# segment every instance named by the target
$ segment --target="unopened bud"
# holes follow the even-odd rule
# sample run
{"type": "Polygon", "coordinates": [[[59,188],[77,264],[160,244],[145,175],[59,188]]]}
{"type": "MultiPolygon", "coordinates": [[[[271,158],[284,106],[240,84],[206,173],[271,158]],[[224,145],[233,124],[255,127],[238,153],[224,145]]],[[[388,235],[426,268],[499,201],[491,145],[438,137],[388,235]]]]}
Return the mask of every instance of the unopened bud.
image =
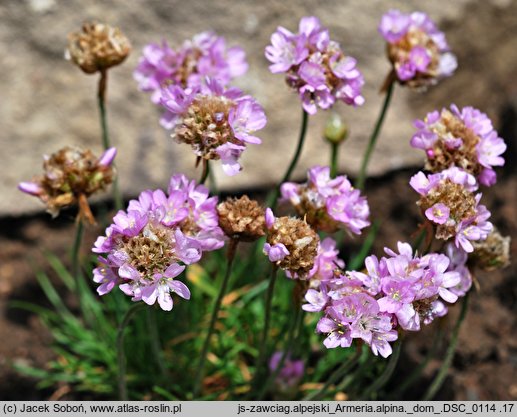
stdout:
{"type": "Polygon", "coordinates": [[[348,127],[343,121],[341,117],[336,113],[331,113],[326,125],[324,132],[325,139],[331,143],[339,144],[347,139],[349,131],[348,132],[348,127]]]}

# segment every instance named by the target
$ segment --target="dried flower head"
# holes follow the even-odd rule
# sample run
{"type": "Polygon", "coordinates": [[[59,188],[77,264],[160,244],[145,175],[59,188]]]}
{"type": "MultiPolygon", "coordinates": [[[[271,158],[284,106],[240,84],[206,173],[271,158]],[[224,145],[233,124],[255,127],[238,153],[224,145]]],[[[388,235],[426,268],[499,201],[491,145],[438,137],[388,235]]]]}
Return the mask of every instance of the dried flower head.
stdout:
{"type": "Polygon", "coordinates": [[[83,24],[82,31],[77,32],[73,32],[68,35],[68,41],[67,56],[87,74],[91,74],[100,71],[104,71],[123,62],[131,51],[131,44],[125,35],[117,28],[112,27],[106,24],[94,22],[87,22],[83,24]]]}
{"type": "Polygon", "coordinates": [[[337,42],[330,40],[329,31],[322,26],[317,17],[302,17],[299,24],[299,31],[296,35],[283,27],[278,27],[276,32],[271,36],[271,45],[267,46],[265,52],[266,58],[273,64],[269,67],[272,73],[286,72],[286,81],[289,86],[298,92],[304,109],[308,114],[315,114],[318,109],[330,109],[337,100],[350,105],[359,106],[365,102],[361,92],[364,81],[362,74],[356,67],[357,60],[352,57],[345,55],[337,42]]]}
{"type": "Polygon", "coordinates": [[[172,85],[162,90],[161,104],[166,108],[167,112],[162,119],[162,126],[173,130],[172,136],[176,141],[190,145],[199,159],[216,160],[221,159],[224,172],[228,175],[235,175],[240,171],[241,167],[237,160],[245,149],[247,143],[254,144],[260,144],[261,140],[252,134],[256,131],[262,129],[266,123],[266,117],[262,108],[251,96],[244,95],[241,91],[235,88],[225,89],[216,79],[208,79],[206,86],[183,89],[177,85],[172,85]]]}
{"type": "Polygon", "coordinates": [[[290,182],[282,184],[281,193],[283,198],[290,201],[299,215],[303,217],[314,229],[331,233],[343,228],[355,234],[360,234],[362,229],[370,224],[369,219],[369,208],[366,197],[360,195],[360,190],[355,189],[345,175],[330,179],[330,167],[315,166],[308,171],[308,182],[304,184],[298,184],[290,182]]]}
{"type": "Polygon", "coordinates": [[[44,174],[31,182],[22,182],[19,186],[19,190],[38,197],[46,204],[48,212],[54,217],[59,214],[60,209],[76,203],[79,203],[79,219],[84,218],[94,224],[94,220],[86,198],[98,191],[103,189],[112,182],[114,173],[111,164],[116,154],[116,148],[110,148],[99,158],[95,157],[91,151],[68,146],[49,156],[44,156],[44,174]]]}
{"type": "Polygon", "coordinates": [[[248,68],[244,50],[239,47],[228,48],[225,39],[212,32],[203,32],[196,35],[190,40],[185,41],[182,46],[173,50],[164,39],[161,44],[150,44],[144,47],[142,56],[134,73],[134,78],[138,83],[140,90],[152,93],[151,99],[154,104],[160,103],[161,89],[169,85],[176,85],[183,88],[199,86],[204,83],[207,76],[217,79],[222,85],[226,85],[233,79],[244,74],[248,68]]]}
{"type": "Polygon", "coordinates": [[[256,240],[265,234],[265,211],[256,200],[251,200],[245,195],[239,198],[231,198],[221,203],[217,206],[217,210],[219,217],[219,225],[226,235],[232,239],[251,242],[256,240]]]}
{"type": "Polygon", "coordinates": [[[510,246],[511,240],[510,236],[502,236],[495,226],[492,232],[488,235],[487,239],[481,242],[473,242],[474,251],[469,258],[469,263],[486,271],[491,271],[507,267],[510,263],[510,246]]]}
{"type": "Polygon", "coordinates": [[[452,75],[457,66],[456,57],[452,54],[443,32],[439,30],[427,14],[420,12],[405,14],[397,10],[391,10],[382,17],[378,30],[387,42],[387,55],[393,66],[395,76],[401,84],[420,90],[425,89],[430,85],[436,84],[439,79],[452,75]]]}
{"type": "Polygon", "coordinates": [[[306,279],[313,267],[318,253],[319,237],[315,231],[304,221],[299,219],[288,217],[284,217],[276,218],[269,207],[266,211],[267,240],[264,246],[264,253],[268,256],[270,261],[286,271],[294,278],[306,279]]]}
{"type": "Polygon", "coordinates": [[[476,180],[472,175],[456,167],[452,167],[439,173],[426,176],[422,171],[411,177],[410,184],[421,196],[418,203],[428,220],[436,225],[436,238],[446,240],[454,237],[456,246],[461,247],[467,252],[473,252],[472,241],[481,241],[486,239],[493,226],[486,220],[490,217],[490,213],[485,206],[479,204],[482,194],[474,194],[478,187],[476,180]]]}
{"type": "Polygon", "coordinates": [[[411,146],[425,150],[427,156],[426,169],[434,172],[438,172],[453,166],[461,168],[476,177],[481,184],[488,186],[493,185],[496,181],[496,174],[492,167],[505,165],[502,155],[506,149],[506,145],[503,139],[499,137],[487,115],[472,107],[466,107],[460,110],[455,105],[451,105],[451,110],[444,109],[440,112],[436,111],[428,114],[425,119],[415,121],[415,126],[418,130],[411,140],[411,146]]]}

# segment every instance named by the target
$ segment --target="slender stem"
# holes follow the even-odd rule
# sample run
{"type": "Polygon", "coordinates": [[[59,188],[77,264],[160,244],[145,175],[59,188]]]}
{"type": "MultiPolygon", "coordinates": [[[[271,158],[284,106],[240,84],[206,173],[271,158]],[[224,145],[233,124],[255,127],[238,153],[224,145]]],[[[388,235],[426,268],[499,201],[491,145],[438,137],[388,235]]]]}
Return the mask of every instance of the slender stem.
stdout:
{"type": "Polygon", "coordinates": [[[264,326],[261,338],[259,354],[257,362],[254,380],[254,384],[256,384],[261,376],[264,372],[264,369],[267,349],[266,347],[270,324],[272,304],[273,297],[274,293],[274,289],[277,276],[278,267],[275,265],[273,265],[270,278],[266,296],[265,313],[264,326]]]}
{"type": "Polygon", "coordinates": [[[227,266],[225,275],[218,295],[213,308],[208,331],[203,346],[195,378],[195,383],[193,393],[195,398],[199,393],[201,388],[206,358],[210,344],[210,340],[214,331],[219,311],[224,297],[231,273],[232,266],[235,256],[238,240],[232,239],[229,244],[227,256],[227,266]]]}
{"type": "Polygon", "coordinates": [[[270,386],[275,380],[278,376],[281,371],[286,360],[288,355],[292,353],[292,345],[295,339],[295,332],[302,316],[302,310],[300,306],[296,306],[293,319],[290,326],[289,330],[287,343],[285,349],[283,350],[281,358],[276,368],[273,373],[271,373],[263,386],[258,398],[259,401],[263,399],[268,390],[270,386]]]}
{"type": "Polygon", "coordinates": [[[468,307],[468,299],[469,295],[468,293],[464,298],[461,311],[452,333],[450,342],[446,352],[446,354],[442,364],[435,378],[425,394],[423,400],[425,401],[432,400],[442,386],[453,360],[458,340],[459,332],[461,326],[465,318],[468,307]]]}
{"type": "MultiPolygon", "coordinates": [[[[111,147],[110,143],[108,126],[107,121],[106,101],[107,81],[107,70],[100,70],[100,77],[98,87],[98,94],[97,94],[101,128],[103,149],[106,150],[111,147]]],[[[123,206],[123,202],[118,183],[118,175],[116,175],[113,180],[113,198],[116,210],[120,210],[123,206]]]]}
{"type": "Polygon", "coordinates": [[[340,143],[336,143],[332,142],[331,145],[331,156],[330,173],[330,177],[333,178],[337,175],[338,167],[338,152],[340,143]]]}
{"type": "Polygon", "coordinates": [[[208,177],[210,172],[209,161],[205,159],[203,159],[202,164],[202,174],[200,179],[199,184],[204,184],[208,177]]]}
{"type": "Polygon", "coordinates": [[[383,372],[364,392],[362,396],[363,398],[368,399],[371,394],[377,391],[383,387],[389,380],[394,371],[400,357],[401,347],[402,344],[399,338],[396,342],[393,349],[393,352],[390,358],[389,362],[383,372]]]}
{"type": "Polygon", "coordinates": [[[153,308],[149,308],[146,310],[146,314],[147,326],[149,331],[150,343],[153,356],[160,370],[160,373],[165,377],[169,376],[166,366],[159,334],[157,324],[155,311],[153,308]]]}
{"type": "Polygon", "coordinates": [[[355,354],[346,361],[337,369],[331,374],[327,381],[322,388],[315,392],[306,396],[304,400],[310,401],[313,400],[317,400],[323,396],[326,392],[336,381],[340,379],[348,372],[354,367],[361,357],[362,349],[357,348],[355,354]]]}
{"type": "Polygon", "coordinates": [[[302,109],[302,120],[300,132],[297,147],[295,153],[291,162],[281,181],[277,186],[274,191],[273,195],[269,202],[268,206],[274,209],[277,203],[280,193],[280,188],[283,183],[289,181],[291,175],[295,168],[297,164],[302,151],[306,135],[308,123],[308,113],[302,109]]]}
{"type": "Polygon", "coordinates": [[[218,193],[217,183],[216,180],[215,175],[213,172],[213,170],[209,170],[209,175],[208,173],[210,184],[210,193],[213,195],[217,195],[218,193]]]}
{"type": "Polygon", "coordinates": [[[368,145],[365,153],[363,159],[359,174],[356,183],[356,188],[363,189],[366,178],[368,164],[373,151],[384,121],[391,99],[394,88],[395,83],[393,81],[388,85],[383,105],[375,126],[373,131],[370,137],[368,145]]]}
{"type": "Polygon", "coordinates": [[[124,331],[135,313],[146,305],[139,303],[135,303],[126,312],[121,323],[119,325],[117,331],[116,345],[118,360],[118,382],[119,400],[126,401],[128,400],[126,376],[126,362],[124,344],[124,331]]]}
{"type": "Polygon", "coordinates": [[[80,260],[79,258],[81,245],[84,233],[84,227],[83,220],[79,219],[77,223],[75,239],[73,244],[71,257],[72,261],[72,272],[74,277],[75,283],[75,291],[79,296],[79,279],[81,272],[80,260]]]}

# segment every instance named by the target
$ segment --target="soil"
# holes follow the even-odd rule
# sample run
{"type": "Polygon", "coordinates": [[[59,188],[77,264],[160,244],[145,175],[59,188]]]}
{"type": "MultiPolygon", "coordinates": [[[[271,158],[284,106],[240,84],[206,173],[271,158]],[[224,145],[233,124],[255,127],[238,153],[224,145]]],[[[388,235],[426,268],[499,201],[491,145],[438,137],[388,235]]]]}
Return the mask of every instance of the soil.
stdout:
{"type": "MultiPolygon", "coordinates": [[[[44,251],[51,251],[66,260],[73,233],[73,212],[64,212],[55,221],[43,213],[36,216],[0,219],[0,350],[0,400],[78,399],[67,385],[56,389],[37,390],[35,381],[15,372],[12,363],[23,363],[43,367],[53,355],[49,347],[52,340],[37,316],[20,310],[11,309],[8,304],[15,299],[46,306],[46,300],[35,278],[34,271],[45,267],[44,251]]],[[[445,383],[437,398],[445,400],[517,400],[517,289],[515,278],[517,274],[517,262],[502,271],[475,273],[480,289],[472,294],[466,319],[460,333],[457,352],[445,383]]],[[[394,172],[384,177],[368,180],[367,192],[373,217],[382,221],[373,252],[380,255],[384,246],[394,247],[398,240],[410,240],[421,218],[415,204],[416,194],[408,187],[408,181],[418,168],[394,172]]],[[[484,192],[484,202],[492,212],[492,220],[504,235],[512,235],[511,258],[515,260],[517,228],[517,175],[511,172],[501,178],[496,186],[484,192]]],[[[417,334],[409,334],[404,345],[401,359],[390,384],[397,384],[423,359],[431,345],[439,325],[450,331],[459,312],[459,306],[454,306],[447,317],[439,323],[435,323],[417,334]]],[[[407,393],[404,399],[419,399],[441,363],[438,359],[430,362],[421,378],[407,393]]],[[[85,238],[85,251],[92,244],[99,229],[89,228],[85,238]]],[[[361,240],[357,240],[343,249],[343,254],[357,250],[361,240]]],[[[438,358],[443,357],[447,344],[446,340],[439,345],[438,358]]]]}

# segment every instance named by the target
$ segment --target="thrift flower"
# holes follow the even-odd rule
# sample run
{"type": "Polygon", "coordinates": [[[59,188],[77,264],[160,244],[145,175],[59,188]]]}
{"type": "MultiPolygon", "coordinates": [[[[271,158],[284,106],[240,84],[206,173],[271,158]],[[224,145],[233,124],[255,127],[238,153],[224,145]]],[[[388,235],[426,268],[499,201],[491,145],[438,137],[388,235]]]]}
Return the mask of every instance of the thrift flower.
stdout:
{"type": "Polygon", "coordinates": [[[457,247],[461,247],[467,252],[473,252],[472,242],[485,240],[494,226],[486,220],[490,217],[490,213],[485,206],[479,204],[481,194],[474,194],[478,187],[475,178],[470,174],[456,167],[452,167],[436,174],[431,174],[427,176],[423,173],[419,172],[411,178],[410,184],[421,196],[418,204],[432,223],[436,225],[436,238],[444,240],[454,238],[457,247]]]}
{"type": "Polygon", "coordinates": [[[123,62],[131,51],[131,44],[124,34],[118,29],[105,24],[93,22],[87,22],[83,24],[82,31],[70,33],[68,36],[68,47],[66,51],[66,57],[88,74],[105,71],[110,67],[118,65],[123,62]]]}
{"type": "Polygon", "coordinates": [[[315,166],[308,171],[308,181],[304,184],[298,184],[290,182],[281,185],[281,194],[283,198],[290,201],[300,216],[304,217],[309,224],[315,229],[331,233],[343,228],[354,234],[361,234],[361,230],[369,225],[369,208],[366,197],[360,195],[360,190],[354,189],[346,176],[339,176],[335,178],[330,178],[330,167],[315,166]]]}
{"type": "Polygon", "coordinates": [[[79,219],[86,219],[91,223],[96,223],[87,202],[87,198],[96,192],[103,189],[113,181],[114,170],[111,166],[116,154],[116,148],[111,148],[105,151],[99,159],[89,150],[85,150],[75,147],[65,147],[50,156],[45,155],[43,164],[44,174],[29,182],[21,182],[18,187],[23,192],[36,196],[47,206],[47,210],[53,217],[57,216],[62,208],[75,204],[79,204],[79,219]]]}
{"type": "Polygon", "coordinates": [[[267,240],[264,246],[264,253],[268,256],[269,260],[288,272],[292,278],[308,279],[307,278],[314,265],[318,250],[319,238],[315,231],[305,222],[298,219],[287,217],[276,218],[269,207],[266,211],[267,240]]]}
{"type": "Polygon", "coordinates": [[[126,211],[119,211],[113,219],[113,224],[106,229],[106,235],[98,238],[92,251],[105,256],[99,259],[101,265],[94,270],[94,282],[99,283],[98,294],[103,295],[111,291],[116,285],[134,301],[143,301],[150,305],[157,302],[163,310],[169,311],[173,308],[172,292],[186,299],[190,299],[190,292],[184,284],[176,279],[188,265],[199,261],[203,251],[217,249],[224,244],[222,232],[218,226],[217,213],[215,209],[217,198],[208,198],[208,191],[182,175],[176,175],[171,178],[168,195],[160,190],[142,192],[137,200],[131,200],[126,211]]]}
{"type": "Polygon", "coordinates": [[[399,83],[414,89],[424,90],[430,85],[436,84],[439,79],[452,75],[457,66],[456,58],[451,52],[443,32],[439,30],[427,14],[420,12],[415,12],[408,14],[403,13],[397,10],[389,10],[382,18],[378,28],[379,32],[387,42],[387,55],[393,66],[394,74],[399,83]]]}
{"type": "Polygon", "coordinates": [[[411,138],[411,145],[416,148],[425,150],[427,156],[426,169],[435,173],[454,166],[458,167],[475,176],[480,183],[487,186],[493,185],[496,181],[496,174],[493,167],[505,165],[502,155],[506,149],[505,141],[499,137],[487,115],[472,107],[466,107],[460,110],[456,105],[451,105],[450,110],[446,109],[429,113],[424,120],[417,120],[414,124],[418,132],[411,138]]]}
{"type": "Polygon", "coordinates": [[[265,50],[266,58],[271,62],[270,69],[272,73],[286,73],[286,81],[289,86],[298,92],[304,109],[308,114],[315,114],[318,109],[330,109],[337,100],[353,106],[359,106],[364,103],[364,99],[361,95],[361,89],[364,83],[363,75],[356,67],[357,61],[352,57],[345,55],[337,42],[330,40],[328,29],[322,27],[318,17],[304,17],[300,20],[298,33],[294,34],[283,27],[278,27],[276,32],[271,36],[271,45],[267,46],[265,50]]]}
{"type": "Polygon", "coordinates": [[[226,85],[233,79],[244,74],[248,68],[244,50],[239,47],[228,48],[225,39],[212,32],[203,32],[196,35],[190,40],[185,41],[178,49],[172,49],[164,39],[161,44],[153,43],[145,46],[134,74],[134,78],[138,83],[140,91],[152,92],[151,101],[156,104],[160,104],[161,89],[169,85],[173,85],[183,88],[196,87],[204,83],[206,77],[216,78],[221,85],[226,85]]]}
{"type": "Polygon", "coordinates": [[[220,159],[225,173],[230,176],[238,173],[242,169],[237,160],[245,149],[247,144],[260,144],[261,140],[252,134],[256,131],[262,129],[266,123],[266,117],[262,107],[250,96],[243,95],[241,91],[235,88],[225,89],[216,79],[207,79],[207,85],[203,87],[196,87],[184,89],[176,85],[172,85],[162,90],[161,103],[168,111],[166,118],[162,118],[162,125],[173,130],[171,137],[180,143],[185,143],[191,146],[198,159],[220,159]]]}

